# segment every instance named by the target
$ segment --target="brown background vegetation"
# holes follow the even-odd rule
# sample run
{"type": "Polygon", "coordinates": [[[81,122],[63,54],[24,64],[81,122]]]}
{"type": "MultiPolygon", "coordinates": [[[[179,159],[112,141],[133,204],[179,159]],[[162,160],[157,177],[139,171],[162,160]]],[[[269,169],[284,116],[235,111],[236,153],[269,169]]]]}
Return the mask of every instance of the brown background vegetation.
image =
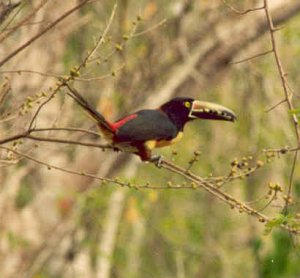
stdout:
{"type": "Polygon", "coordinates": [[[0,108],[0,160],[0,277],[296,277],[300,275],[298,242],[300,182],[298,156],[299,138],[297,121],[299,114],[299,92],[297,92],[299,59],[300,2],[292,0],[247,1],[161,0],[121,0],[116,4],[112,1],[30,1],[12,2],[1,0],[0,5],[0,71],[1,75],[0,108]],[[98,136],[95,124],[66,94],[67,90],[61,83],[62,78],[69,79],[82,95],[109,119],[114,120],[139,108],[155,108],[175,95],[187,96],[223,104],[235,111],[240,119],[235,124],[216,122],[195,122],[186,127],[184,139],[173,147],[157,150],[169,161],[160,169],[151,164],[143,164],[134,156],[101,148],[105,142],[98,136]],[[81,128],[84,132],[61,130],[56,128],[81,128]],[[187,175],[185,171],[189,166],[198,179],[187,175]],[[28,132],[28,126],[32,129],[46,128],[51,130],[28,132]],[[230,194],[234,199],[222,198],[223,194],[230,194]],[[87,142],[96,146],[83,146],[87,142]]]}

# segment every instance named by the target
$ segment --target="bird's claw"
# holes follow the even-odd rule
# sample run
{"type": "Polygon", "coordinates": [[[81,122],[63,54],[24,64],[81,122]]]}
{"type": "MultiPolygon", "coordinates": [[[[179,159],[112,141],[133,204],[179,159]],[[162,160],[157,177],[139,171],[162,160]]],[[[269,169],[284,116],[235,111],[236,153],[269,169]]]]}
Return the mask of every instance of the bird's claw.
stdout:
{"type": "Polygon", "coordinates": [[[116,152],[120,152],[120,149],[117,147],[113,147],[113,151],[116,152]]]}
{"type": "Polygon", "coordinates": [[[159,155],[153,155],[150,159],[149,161],[155,164],[157,166],[155,167],[161,168],[162,166],[163,160],[163,156],[159,155]]]}

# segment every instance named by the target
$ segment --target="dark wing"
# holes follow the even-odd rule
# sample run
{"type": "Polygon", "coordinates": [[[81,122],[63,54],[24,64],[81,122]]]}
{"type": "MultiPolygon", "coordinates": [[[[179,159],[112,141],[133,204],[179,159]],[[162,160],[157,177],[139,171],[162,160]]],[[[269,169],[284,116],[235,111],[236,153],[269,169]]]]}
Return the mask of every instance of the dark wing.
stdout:
{"type": "Polygon", "coordinates": [[[118,128],[115,135],[115,142],[142,142],[150,140],[170,140],[173,138],[175,138],[178,132],[176,127],[164,113],[158,110],[142,110],[138,112],[136,117],[128,121],[123,125],[118,128]]]}

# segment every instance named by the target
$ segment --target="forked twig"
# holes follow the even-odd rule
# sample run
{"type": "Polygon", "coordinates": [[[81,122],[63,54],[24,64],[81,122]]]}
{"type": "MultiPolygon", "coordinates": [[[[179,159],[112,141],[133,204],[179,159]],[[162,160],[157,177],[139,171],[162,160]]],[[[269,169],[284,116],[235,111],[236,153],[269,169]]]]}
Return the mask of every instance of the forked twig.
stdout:
{"type": "MultiPolygon", "coordinates": [[[[268,23],[270,36],[274,55],[281,81],[285,97],[286,102],[290,111],[294,111],[294,107],[291,98],[293,97],[289,95],[288,89],[289,91],[289,87],[286,78],[286,74],[283,68],[281,61],[279,57],[278,50],[276,42],[274,33],[275,33],[277,29],[274,26],[271,14],[269,10],[269,5],[268,0],[264,0],[264,8],[266,16],[268,23]]],[[[298,156],[298,151],[296,151],[294,155],[294,158],[292,167],[290,175],[288,189],[287,196],[290,197],[292,189],[293,180],[295,171],[296,164],[298,156]]],[[[297,116],[294,114],[292,114],[292,118],[298,146],[300,146],[300,134],[297,116]]],[[[288,203],[288,197],[286,203],[285,207],[285,211],[287,211],[288,203]]]]}
{"type": "Polygon", "coordinates": [[[244,15],[250,12],[261,10],[265,8],[265,6],[255,8],[251,8],[243,11],[238,10],[229,4],[224,0],[221,1],[224,3],[225,7],[226,6],[234,12],[240,15],[244,15]]]}

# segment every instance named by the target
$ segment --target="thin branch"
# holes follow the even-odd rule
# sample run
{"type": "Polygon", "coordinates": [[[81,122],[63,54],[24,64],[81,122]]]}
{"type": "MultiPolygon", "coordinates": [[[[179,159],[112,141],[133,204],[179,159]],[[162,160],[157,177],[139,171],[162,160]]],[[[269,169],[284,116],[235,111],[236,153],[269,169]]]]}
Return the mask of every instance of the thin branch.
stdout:
{"type": "MultiPolygon", "coordinates": [[[[116,12],[117,4],[115,4],[112,11],[109,21],[102,35],[100,36],[99,36],[98,40],[95,45],[89,53],[88,53],[79,66],[74,68],[66,78],[61,77],[62,80],[59,83],[55,89],[48,98],[42,103],[40,105],[34,114],[30,122],[29,127],[29,131],[33,126],[35,121],[38,115],[42,109],[47,103],[51,101],[51,100],[62,87],[67,86],[68,83],[76,78],[76,75],[79,75],[81,68],[85,67],[87,63],[97,50],[102,43],[103,43],[111,25],[116,12]]],[[[78,9],[91,0],[85,0],[85,1],[73,8],[72,11],[74,11],[78,9]]],[[[0,61],[0,65],[1,67],[1,63],[0,61]]],[[[69,14],[71,11],[70,9],[69,14]]]]}
{"type": "MultiPolygon", "coordinates": [[[[259,219],[260,222],[266,223],[270,220],[267,216],[256,210],[247,205],[247,204],[236,199],[234,197],[227,193],[214,186],[212,183],[204,181],[203,179],[189,172],[186,172],[186,170],[168,161],[162,160],[161,167],[166,169],[183,177],[193,182],[213,195],[222,201],[228,204],[233,208],[239,209],[239,212],[244,212],[259,219]]],[[[283,229],[287,230],[292,233],[300,234],[300,229],[293,228],[285,224],[280,225],[283,229]]]]}
{"type": "Polygon", "coordinates": [[[71,131],[75,131],[88,133],[99,136],[99,134],[92,132],[90,132],[84,129],[66,128],[46,128],[42,129],[31,129],[19,134],[14,135],[1,140],[0,141],[0,145],[1,145],[12,142],[22,139],[26,139],[38,141],[51,142],[67,144],[79,145],[84,146],[94,147],[102,149],[112,149],[116,150],[117,148],[111,145],[107,144],[100,144],[88,142],[83,142],[79,141],[71,140],[56,138],[51,138],[35,136],[31,135],[31,133],[45,131],[58,130],[71,131]]]}
{"type": "Polygon", "coordinates": [[[109,30],[115,16],[116,11],[117,7],[117,4],[114,4],[110,17],[105,29],[101,35],[99,37],[95,45],[82,62],[80,66],[78,67],[80,68],[86,65],[86,64],[92,57],[97,51],[100,46],[104,43],[106,36],[109,30]]]}
{"type": "Polygon", "coordinates": [[[21,70],[12,70],[0,71],[0,74],[19,74],[19,75],[23,73],[29,73],[36,74],[47,77],[57,78],[61,78],[61,75],[53,73],[47,73],[33,70],[29,70],[23,69],[21,70]]]}
{"type": "Polygon", "coordinates": [[[0,23],[2,23],[13,10],[18,7],[21,3],[21,2],[12,3],[4,4],[2,1],[0,4],[1,4],[0,19],[0,23]]]}
{"type": "MultiPolygon", "coordinates": [[[[0,71],[0,74],[17,74],[19,75],[23,73],[28,74],[36,74],[41,76],[54,78],[57,79],[61,79],[62,77],[62,75],[54,73],[48,72],[42,72],[34,70],[20,69],[22,70],[12,70],[0,71]]],[[[112,77],[112,73],[111,72],[100,76],[86,78],[82,77],[74,77],[74,80],[78,81],[87,82],[93,81],[106,79],[107,78],[112,77]]],[[[112,71],[115,73],[116,73],[122,70],[125,66],[125,64],[122,64],[114,70],[112,71]]]]}
{"type": "Polygon", "coordinates": [[[287,86],[291,93],[295,96],[299,98],[300,98],[300,95],[296,93],[294,89],[290,86],[289,82],[286,80],[287,86]]]}
{"type": "Polygon", "coordinates": [[[36,132],[53,131],[65,131],[76,132],[80,132],[89,134],[100,137],[102,136],[98,133],[87,129],[79,128],[61,127],[56,128],[52,127],[50,128],[37,128],[30,130],[30,133],[36,132]]]}
{"type": "Polygon", "coordinates": [[[67,173],[82,176],[88,177],[103,181],[108,182],[116,183],[120,185],[124,186],[124,184],[113,179],[105,178],[90,174],[82,172],[78,172],[73,170],[66,169],[52,164],[47,163],[43,161],[33,157],[29,155],[13,149],[1,146],[0,145],[0,149],[4,149],[4,150],[12,152],[20,156],[24,157],[29,160],[41,165],[46,166],[49,170],[52,169],[58,170],[67,173]]]}
{"type": "Polygon", "coordinates": [[[259,212],[262,212],[263,211],[271,205],[273,201],[277,198],[277,193],[276,190],[273,194],[273,195],[270,199],[263,207],[258,209],[259,212]]]}
{"type": "Polygon", "coordinates": [[[0,86],[0,104],[1,106],[7,96],[10,92],[11,90],[11,86],[10,81],[11,80],[7,79],[1,84],[0,83],[1,88],[0,86]]]}
{"type": "Polygon", "coordinates": [[[288,188],[286,201],[284,209],[284,213],[288,213],[289,198],[291,195],[292,187],[294,174],[295,174],[296,165],[298,157],[298,151],[296,151],[294,155],[294,157],[291,171],[289,179],[289,184],[288,188]]]}
{"type": "Polygon", "coordinates": [[[264,56],[273,52],[273,48],[272,50],[270,50],[257,54],[247,58],[241,60],[235,61],[230,62],[230,64],[237,64],[245,62],[259,57],[264,56]]]}
{"type": "Polygon", "coordinates": [[[167,22],[167,19],[164,19],[162,20],[156,24],[152,26],[145,30],[138,32],[137,32],[130,36],[133,38],[140,36],[152,31],[157,28],[158,28],[163,25],[167,22]]]}
{"type": "Polygon", "coordinates": [[[296,152],[300,150],[300,146],[292,148],[286,147],[282,148],[268,149],[264,149],[263,152],[266,153],[272,153],[285,154],[291,152],[296,152]]]}
{"type": "Polygon", "coordinates": [[[22,10],[24,6],[24,5],[20,6],[19,7],[16,11],[11,17],[5,25],[1,28],[0,33],[0,34],[4,32],[6,30],[7,30],[10,25],[15,19],[22,10]]]}
{"type": "Polygon", "coordinates": [[[112,73],[116,74],[118,72],[122,70],[125,66],[125,64],[123,64],[111,72],[107,74],[105,74],[101,76],[85,78],[83,77],[75,77],[74,79],[77,81],[88,82],[93,81],[102,80],[106,78],[112,77],[113,76],[112,73]]]}
{"type": "Polygon", "coordinates": [[[27,139],[38,141],[48,142],[57,143],[67,144],[76,145],[86,146],[90,147],[94,147],[102,149],[115,149],[117,148],[113,146],[108,144],[100,144],[87,142],[83,142],[79,141],[62,139],[56,138],[41,137],[37,136],[27,135],[26,136],[22,138],[27,139]]]}
{"type": "Polygon", "coordinates": [[[29,46],[35,41],[46,33],[59,23],[76,11],[92,0],[83,0],[81,3],[75,6],[56,19],[56,20],[51,23],[45,28],[43,29],[34,36],[31,38],[26,42],[16,49],[14,50],[4,58],[0,61],[0,67],[1,67],[10,60],[16,55],[20,52],[27,48],[29,46]]]}
{"type": "Polygon", "coordinates": [[[19,22],[17,23],[8,30],[7,29],[8,25],[3,29],[8,31],[5,32],[5,33],[0,36],[0,43],[1,43],[10,35],[17,30],[33,17],[49,0],[44,0],[36,7],[32,8],[30,13],[29,14],[29,15],[24,18],[19,22]]]}
{"type": "Polygon", "coordinates": [[[11,142],[24,138],[27,134],[27,132],[18,134],[5,138],[1,140],[0,141],[0,145],[1,145],[11,142]]]}
{"type": "Polygon", "coordinates": [[[272,106],[266,110],[264,111],[267,113],[273,110],[282,104],[288,101],[286,100],[288,99],[284,99],[280,101],[276,104],[272,106]]]}
{"type": "MultiPolygon", "coordinates": [[[[278,50],[276,42],[274,33],[276,30],[274,26],[271,14],[269,10],[268,0],[264,0],[264,8],[269,28],[269,30],[272,46],[273,51],[279,74],[280,76],[283,89],[286,101],[287,104],[290,111],[293,111],[294,109],[291,98],[288,91],[289,89],[286,79],[286,75],[283,69],[283,67],[281,61],[279,57],[278,50]]],[[[296,164],[298,155],[298,151],[296,151],[294,158],[289,180],[288,190],[287,195],[285,207],[285,212],[287,212],[288,205],[288,201],[291,193],[296,164]]],[[[300,133],[299,129],[297,116],[294,114],[292,114],[292,118],[294,126],[298,146],[300,146],[300,133]]]]}
{"type": "MultiPolygon", "coordinates": [[[[136,29],[137,29],[137,24],[133,24],[133,25],[128,36],[127,35],[127,39],[122,41],[123,42],[119,44],[118,49],[123,49],[124,46],[129,39],[133,37],[134,34],[136,29]]],[[[115,48],[101,60],[106,61],[108,61],[115,53],[119,51],[117,48],[115,48]]],[[[97,56],[93,58],[91,57],[87,62],[91,63],[101,58],[99,54],[98,56],[97,56]]]]}
{"type": "MultiPolygon", "coordinates": [[[[181,185],[177,187],[172,186],[164,187],[155,187],[147,184],[141,186],[137,185],[133,185],[127,182],[123,182],[117,179],[113,179],[101,177],[83,172],[79,172],[50,164],[14,149],[0,146],[0,148],[14,153],[25,158],[41,165],[47,166],[48,169],[55,169],[66,173],[78,175],[92,178],[122,186],[139,189],[181,189],[190,188],[197,189],[197,187],[202,188],[225,203],[229,204],[231,208],[235,208],[239,210],[239,212],[244,212],[252,216],[256,217],[259,221],[263,223],[267,223],[270,219],[265,215],[258,211],[252,208],[245,203],[238,200],[229,194],[223,191],[219,188],[214,185],[214,183],[208,181],[203,178],[196,175],[177,165],[165,160],[161,161],[160,167],[177,174],[183,177],[192,182],[191,186],[181,185]]],[[[282,224],[281,227],[293,233],[300,234],[300,229],[294,228],[286,224],[282,224]]]]}
{"type": "MultiPolygon", "coordinates": [[[[288,87],[286,79],[286,75],[283,69],[283,67],[281,61],[279,57],[278,50],[275,38],[274,33],[276,30],[274,27],[268,4],[268,0],[264,0],[264,8],[266,15],[268,23],[272,46],[273,51],[281,81],[287,103],[290,111],[294,110],[293,103],[292,105],[291,99],[288,92],[288,87]]],[[[297,118],[294,114],[293,116],[293,120],[298,143],[300,146],[300,134],[298,126],[298,122],[297,118]]]]}
{"type": "Polygon", "coordinates": [[[51,100],[55,95],[63,86],[61,83],[60,85],[58,85],[55,89],[45,101],[41,103],[35,112],[29,124],[28,129],[29,130],[33,129],[33,126],[36,119],[38,115],[44,106],[51,101],[51,100]]]}
{"type": "Polygon", "coordinates": [[[234,12],[240,15],[242,15],[246,14],[250,12],[261,10],[265,8],[265,6],[260,7],[256,8],[251,8],[244,11],[240,11],[235,8],[229,4],[224,0],[221,1],[224,3],[225,7],[226,6],[234,12]]]}

